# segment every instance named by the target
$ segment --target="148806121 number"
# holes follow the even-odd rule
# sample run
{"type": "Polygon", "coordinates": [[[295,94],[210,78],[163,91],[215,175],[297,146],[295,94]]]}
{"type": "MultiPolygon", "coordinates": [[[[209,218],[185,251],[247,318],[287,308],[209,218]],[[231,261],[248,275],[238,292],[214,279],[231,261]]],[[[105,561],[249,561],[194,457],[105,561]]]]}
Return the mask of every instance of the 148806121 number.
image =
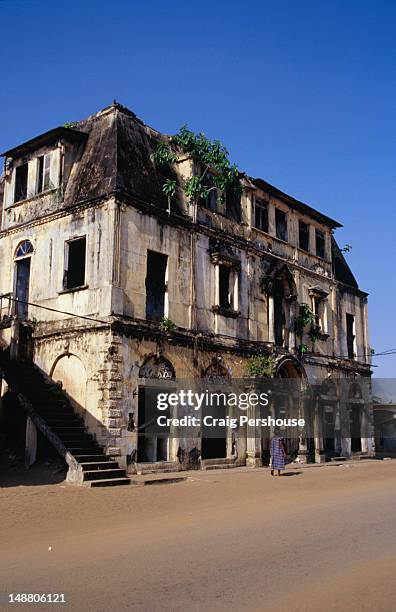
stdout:
{"type": "Polygon", "coordinates": [[[65,594],[61,593],[9,593],[9,604],[16,603],[66,603],[65,594]]]}

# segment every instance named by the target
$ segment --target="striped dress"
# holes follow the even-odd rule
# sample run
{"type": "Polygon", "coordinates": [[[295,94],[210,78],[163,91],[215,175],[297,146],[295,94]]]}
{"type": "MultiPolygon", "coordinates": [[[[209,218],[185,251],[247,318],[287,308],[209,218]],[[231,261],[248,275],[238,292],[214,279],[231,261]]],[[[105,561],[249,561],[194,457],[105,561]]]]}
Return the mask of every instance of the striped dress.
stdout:
{"type": "Polygon", "coordinates": [[[271,458],[271,468],[274,469],[281,470],[285,469],[285,456],[283,446],[283,439],[279,437],[275,436],[271,441],[271,452],[270,450],[271,458]]]}

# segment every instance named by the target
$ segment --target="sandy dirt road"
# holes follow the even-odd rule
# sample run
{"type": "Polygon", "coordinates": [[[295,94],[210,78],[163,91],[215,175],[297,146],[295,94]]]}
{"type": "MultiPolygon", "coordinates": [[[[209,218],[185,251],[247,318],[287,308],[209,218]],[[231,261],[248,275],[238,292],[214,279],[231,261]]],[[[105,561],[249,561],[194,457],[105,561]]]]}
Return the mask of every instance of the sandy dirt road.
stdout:
{"type": "Polygon", "coordinates": [[[351,611],[394,612],[396,608],[396,461],[366,462],[347,465],[293,470],[288,477],[271,478],[266,470],[230,470],[218,472],[195,472],[187,482],[154,486],[91,490],[63,485],[3,487],[0,491],[0,572],[3,609],[54,609],[55,605],[7,605],[8,592],[65,592],[68,610],[120,611],[129,610],[156,611],[202,610],[259,611],[351,611]]]}

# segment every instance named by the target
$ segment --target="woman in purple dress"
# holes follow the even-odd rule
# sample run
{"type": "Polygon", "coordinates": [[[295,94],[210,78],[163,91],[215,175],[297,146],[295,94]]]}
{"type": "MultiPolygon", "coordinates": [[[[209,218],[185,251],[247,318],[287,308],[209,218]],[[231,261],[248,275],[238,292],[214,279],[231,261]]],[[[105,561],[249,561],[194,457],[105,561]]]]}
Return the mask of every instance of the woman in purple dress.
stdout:
{"type": "Polygon", "coordinates": [[[271,441],[271,448],[270,450],[271,460],[270,464],[271,468],[271,475],[274,476],[274,470],[278,470],[278,476],[280,476],[280,472],[285,469],[286,450],[284,441],[282,437],[275,435],[271,441]]]}

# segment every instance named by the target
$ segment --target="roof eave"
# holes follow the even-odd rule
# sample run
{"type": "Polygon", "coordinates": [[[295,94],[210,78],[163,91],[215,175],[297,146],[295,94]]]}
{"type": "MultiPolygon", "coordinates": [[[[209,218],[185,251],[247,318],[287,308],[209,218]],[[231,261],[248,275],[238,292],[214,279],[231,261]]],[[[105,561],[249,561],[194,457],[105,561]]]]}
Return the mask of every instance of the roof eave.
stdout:
{"type": "Polygon", "coordinates": [[[73,142],[83,141],[88,135],[87,133],[72,128],[68,128],[61,126],[48,131],[15,147],[0,154],[1,157],[16,158],[21,157],[37,149],[46,144],[63,138],[64,139],[73,142]]]}

